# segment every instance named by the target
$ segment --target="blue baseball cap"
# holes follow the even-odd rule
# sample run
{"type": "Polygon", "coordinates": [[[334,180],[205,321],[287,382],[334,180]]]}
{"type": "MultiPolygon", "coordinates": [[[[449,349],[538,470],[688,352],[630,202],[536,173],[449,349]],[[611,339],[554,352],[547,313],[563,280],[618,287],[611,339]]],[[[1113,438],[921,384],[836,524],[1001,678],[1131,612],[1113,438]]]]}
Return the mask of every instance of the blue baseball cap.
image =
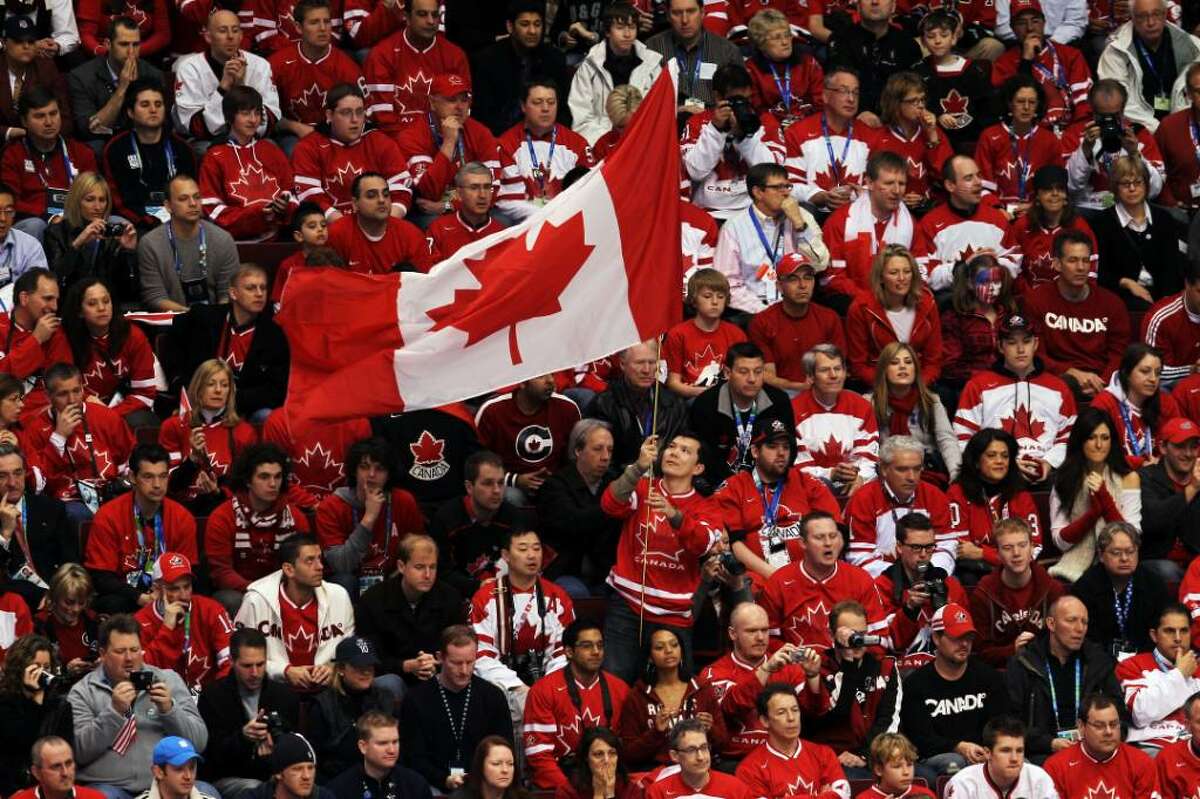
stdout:
{"type": "Polygon", "coordinates": [[[177,736],[168,736],[159,741],[153,750],[152,763],[157,766],[169,765],[179,767],[193,760],[203,760],[202,756],[196,751],[191,741],[185,738],[177,736]]]}

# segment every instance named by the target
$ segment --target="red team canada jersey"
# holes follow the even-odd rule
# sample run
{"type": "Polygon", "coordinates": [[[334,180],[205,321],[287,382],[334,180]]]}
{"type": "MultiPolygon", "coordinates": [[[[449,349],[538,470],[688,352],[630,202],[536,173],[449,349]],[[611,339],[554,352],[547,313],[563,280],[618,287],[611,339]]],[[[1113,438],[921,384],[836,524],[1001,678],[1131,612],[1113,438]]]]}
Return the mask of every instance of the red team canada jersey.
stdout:
{"type": "Polygon", "coordinates": [[[910,502],[902,504],[891,492],[881,478],[865,484],[852,495],[845,508],[844,515],[849,533],[847,560],[878,576],[895,560],[895,530],[899,519],[910,513],[923,513],[931,519],[938,547],[932,562],[952,574],[960,529],[951,525],[949,506],[945,494],[927,482],[919,481],[910,502]]]}
{"type": "MultiPolygon", "coordinates": [[[[213,146],[206,153],[201,163],[199,179],[203,205],[210,218],[238,240],[257,240],[273,235],[286,220],[287,214],[277,216],[274,221],[269,223],[263,209],[284,192],[290,192],[294,182],[291,164],[281,148],[272,141],[257,139],[246,145],[238,145],[230,141],[213,146]]],[[[288,198],[289,213],[296,208],[297,200],[288,198]]]]}
{"type": "Polygon", "coordinates": [[[140,608],[136,615],[141,631],[141,642],[144,650],[146,663],[157,667],[176,671],[195,695],[205,686],[227,675],[230,669],[229,639],[234,630],[233,624],[224,608],[217,601],[195,593],[191,600],[188,624],[178,623],[173,630],[165,626],[159,600],[140,608]]]}
{"type": "Polygon", "coordinates": [[[931,199],[931,191],[934,185],[940,186],[943,163],[954,154],[945,131],[938,127],[938,145],[931,149],[928,145],[924,129],[919,127],[910,137],[896,127],[886,126],[879,130],[873,151],[889,150],[904,158],[907,168],[906,194],[917,194],[927,200],[931,199]]]}
{"type": "Polygon", "coordinates": [[[830,648],[832,643],[827,616],[836,603],[846,599],[856,599],[867,611],[868,633],[886,636],[887,620],[871,575],[864,570],[847,562],[838,562],[830,575],[821,580],[811,576],[803,561],[796,561],[777,570],[768,581],[758,601],[767,612],[771,637],[783,643],[830,648]]]}
{"type": "Polygon", "coordinates": [[[702,330],[691,320],[686,320],[674,326],[667,332],[663,347],[662,358],[666,361],[668,373],[678,373],[683,383],[690,386],[711,387],[719,382],[726,353],[732,345],[745,341],[746,337],[741,328],[724,321],[719,322],[716,330],[710,332],[702,330]]]}
{"type": "Polygon", "coordinates": [[[106,404],[114,400],[119,386],[125,381],[129,381],[128,389],[121,400],[110,407],[121,416],[137,410],[151,409],[157,393],[155,377],[155,357],[149,343],[139,327],[132,325],[119,353],[110,353],[110,334],[92,338],[88,361],[80,366],[85,393],[102,399],[106,404]]]}
{"type": "Polygon", "coordinates": [[[807,117],[823,108],[823,86],[824,72],[820,64],[808,53],[794,54],[790,61],[782,63],[770,62],[759,53],[747,60],[745,65],[751,77],[751,102],[756,110],[771,114],[780,125],[785,128],[796,121],[807,117]]]}
{"type": "Polygon", "coordinates": [[[350,271],[362,274],[382,274],[399,270],[402,265],[409,266],[424,273],[432,266],[425,238],[416,226],[405,220],[389,217],[385,233],[378,239],[368,236],[359,225],[356,215],[347,214],[330,225],[327,244],[341,255],[350,271]]]}
{"type": "Polygon", "coordinates": [[[209,517],[205,529],[205,549],[213,582],[217,589],[231,589],[244,592],[250,583],[278,569],[278,549],[281,542],[292,534],[309,532],[309,523],[306,515],[296,506],[281,502],[274,508],[260,514],[254,512],[246,495],[239,493],[217,507],[209,517]]]}
{"type": "Polygon", "coordinates": [[[551,132],[540,136],[533,136],[520,122],[500,136],[497,143],[505,159],[502,196],[512,199],[535,201],[540,199],[551,200],[560,192],[563,177],[573,169],[580,166],[589,168],[594,165],[592,153],[586,139],[562,124],[556,123],[551,132]]]}
{"type": "Polygon", "coordinates": [[[456,74],[469,82],[470,74],[467,58],[462,50],[439,33],[425,49],[419,49],[409,42],[406,30],[400,30],[373,46],[364,64],[363,72],[367,83],[368,97],[367,113],[383,130],[396,131],[410,118],[424,116],[429,107],[428,99],[433,79],[440,74],[456,74]]]}
{"type": "Polygon", "coordinates": [[[0,373],[10,374],[24,382],[26,399],[23,411],[23,418],[48,405],[49,401],[44,391],[39,390],[42,386],[41,373],[52,364],[60,362],[73,363],[73,354],[62,328],[57,329],[45,343],[40,343],[33,335],[31,330],[24,329],[8,315],[0,315],[0,339],[3,343],[3,355],[0,359],[0,373]]]}
{"type": "Polygon", "coordinates": [[[955,482],[947,493],[951,527],[965,532],[966,538],[982,548],[984,561],[993,566],[999,566],[1000,562],[992,533],[995,523],[1008,518],[1021,518],[1030,525],[1032,532],[1031,547],[1034,560],[1038,557],[1043,546],[1042,525],[1034,500],[1027,491],[1020,491],[1007,501],[998,496],[989,497],[986,506],[967,500],[960,483],[955,482]]]}
{"type": "Polygon", "coordinates": [[[579,410],[573,401],[560,394],[554,393],[543,407],[531,415],[526,415],[518,406],[514,392],[497,396],[486,401],[480,408],[475,419],[481,445],[501,456],[506,472],[517,474],[529,473],[545,468],[556,472],[566,456],[567,440],[574,425],[581,418],[579,410]]]}
{"type": "Polygon", "coordinates": [[[281,110],[284,118],[295,120],[308,125],[315,126],[325,122],[325,98],[330,88],[341,83],[356,85],[365,92],[365,81],[357,64],[337,46],[331,45],[326,55],[314,61],[309,60],[300,49],[300,43],[285,43],[269,57],[272,75],[277,85],[281,110]]]}
{"type": "Polygon", "coordinates": [[[503,160],[498,143],[486,127],[468,116],[459,134],[455,157],[452,161],[440,151],[441,141],[440,127],[435,134],[436,122],[431,113],[409,118],[395,137],[416,195],[439,202],[454,187],[453,180],[459,168],[467,162],[478,161],[492,170],[494,185],[499,186],[503,160]]]}
{"type": "Polygon", "coordinates": [[[1025,213],[1011,227],[1011,240],[1021,254],[1021,271],[1014,285],[1014,293],[1022,295],[1044,283],[1053,282],[1058,276],[1052,265],[1052,248],[1055,237],[1064,230],[1074,230],[1084,233],[1091,242],[1091,270],[1088,278],[1095,281],[1098,262],[1098,246],[1091,228],[1081,216],[1075,216],[1068,227],[1056,226],[1049,228],[1032,228],[1029,216],[1025,213]]]}
{"type": "MultiPolygon", "coordinates": [[[[0,179],[16,192],[16,209],[18,213],[41,217],[48,212],[47,204],[48,192],[61,193],[60,202],[65,202],[65,196],[76,176],[85,171],[97,172],[95,156],[89,147],[73,140],[69,141],[60,138],[59,144],[47,159],[35,150],[27,138],[6,146],[0,159],[0,179]]],[[[62,213],[62,206],[55,212],[62,213]]]]}
{"type": "Polygon", "coordinates": [[[168,498],[164,499],[159,511],[163,536],[162,542],[156,541],[157,522],[153,519],[139,519],[143,524],[140,532],[136,527],[133,492],[128,492],[103,504],[95,516],[86,546],[84,566],[92,570],[110,572],[123,576],[145,569],[148,575],[153,561],[164,552],[176,552],[186,556],[191,563],[199,563],[195,520],[183,506],[168,498]]]}
{"type": "MultiPolygon", "coordinates": [[[[407,535],[424,532],[424,521],[413,495],[401,488],[392,488],[388,503],[381,509],[373,527],[371,542],[357,569],[357,574],[374,577],[395,573],[400,541],[407,535]]],[[[344,543],[360,522],[360,513],[336,492],[322,500],[316,515],[316,533],[324,550],[344,543]]]]}
{"type": "Polygon", "coordinates": [[[821,799],[850,799],[850,787],[837,756],[831,748],[811,741],[797,740],[794,752],[788,753],[777,750],[768,740],[746,755],[737,769],[736,776],[756,797],[817,797],[821,799]],[[828,784],[828,790],[822,790],[828,784]]]}
{"type": "Polygon", "coordinates": [[[386,175],[392,203],[408,208],[412,195],[408,188],[408,175],[397,145],[385,134],[374,130],[364,133],[359,139],[347,144],[318,132],[313,133],[298,141],[292,155],[296,198],[299,202],[312,201],[324,211],[334,208],[344,214],[351,214],[353,207],[351,189],[354,179],[363,172],[376,171],[386,175]]]}
{"type": "Polygon", "coordinates": [[[1181,740],[1163,747],[1155,759],[1158,783],[1162,799],[1195,799],[1200,781],[1200,754],[1197,754],[1196,744],[1189,740],[1181,740]]]}
{"type": "MultiPolygon", "coordinates": [[[[823,13],[822,0],[727,0],[727,16],[730,26],[728,34],[729,38],[746,35],[749,21],[757,12],[769,8],[781,12],[788,18],[793,34],[800,35],[802,29],[807,30],[810,15],[823,13]]],[[[712,0],[706,0],[705,5],[706,14],[705,22],[711,13],[709,6],[712,0]]]]}
{"type": "Polygon", "coordinates": [[[1160,799],[1153,758],[1130,744],[1122,743],[1107,761],[1098,761],[1084,749],[1082,743],[1077,743],[1052,755],[1044,764],[1045,771],[1050,775],[1060,797],[1087,799],[1160,799]]]}
{"type": "Polygon", "coordinates": [[[453,211],[437,218],[426,228],[426,238],[430,263],[435,264],[452,256],[463,247],[504,229],[504,225],[491,217],[479,228],[474,228],[464,219],[459,211],[453,211]]]}
{"type": "Polygon", "coordinates": [[[330,424],[294,423],[285,408],[271,414],[263,428],[263,442],[276,444],[288,454],[292,465],[292,498],[303,507],[314,507],[319,500],[345,483],[344,456],[350,445],[357,441],[372,436],[368,420],[361,418],[330,424]]]}
{"type": "Polygon", "coordinates": [[[985,203],[989,194],[1001,202],[1030,202],[1034,194],[1032,178],[1039,168],[1049,165],[1062,166],[1062,160],[1057,137],[1046,128],[1035,125],[1025,135],[1017,135],[1006,123],[999,123],[985,129],[981,134],[975,150],[975,158],[985,193],[985,203]]]}
{"type": "Polygon", "coordinates": [[[677,767],[673,766],[660,772],[657,780],[650,785],[646,791],[646,799],[754,799],[754,795],[742,780],[714,769],[709,772],[709,779],[704,788],[697,790],[686,784],[680,775],[677,767]]]}
{"type": "MultiPolygon", "coordinates": [[[[1046,39],[1029,72],[1042,88],[1044,100],[1040,124],[1048,128],[1060,130],[1075,121],[1089,119],[1093,114],[1088,98],[1092,85],[1092,78],[1085,58],[1078,49],[1046,39]]],[[[1022,70],[1022,48],[1019,44],[1009,48],[992,66],[992,85],[998,88],[1022,70]]]]}
{"type": "MultiPolygon", "coordinates": [[[[249,6],[253,16],[252,32],[255,50],[266,56],[278,50],[288,48],[290,44],[298,42],[301,38],[298,24],[294,19],[295,0],[245,0],[242,6],[249,6]]],[[[342,0],[331,0],[330,5],[333,42],[335,49],[342,27],[342,0]]]]}
{"type": "Polygon", "coordinates": [[[524,717],[525,754],[532,773],[532,781],[538,788],[553,789],[570,784],[557,763],[560,759],[576,752],[583,731],[590,727],[605,726],[612,730],[617,728],[630,688],[618,677],[602,671],[590,685],[584,686],[575,678],[572,668],[566,667],[544,677],[532,686],[527,696],[524,717]],[[611,717],[606,714],[600,680],[607,684],[610,701],[611,717]],[[574,681],[579,701],[578,707],[573,703],[565,681],[569,679],[574,681]]]}
{"type": "Polygon", "coordinates": [[[763,349],[765,363],[774,364],[776,375],[782,379],[803,383],[808,379],[802,361],[803,355],[818,343],[834,343],[843,353],[847,349],[843,321],[833,310],[811,302],[804,317],[800,318],[792,317],[784,309],[781,301],[755,314],[749,323],[748,332],[749,340],[763,349]]]}
{"type": "Polygon", "coordinates": [[[796,463],[811,476],[830,480],[833,467],[847,461],[858,464],[860,476],[867,480],[873,478],[878,457],[878,433],[874,412],[869,402],[854,392],[842,390],[833,406],[827,408],[821,405],[810,390],[796,396],[791,403],[796,424],[797,444],[796,463]]]}
{"type": "Polygon", "coordinates": [[[1200,315],[1193,315],[1185,305],[1182,292],[1161,299],[1146,312],[1141,323],[1141,340],[1163,352],[1162,383],[1169,387],[1192,375],[1194,366],[1200,359],[1200,315]]]}
{"type": "Polygon", "coordinates": [[[94,403],[84,402],[87,426],[92,440],[89,446],[83,424],[77,426],[61,447],[55,443],[55,419],[51,408],[46,408],[30,421],[26,440],[29,449],[38,454],[47,480],[46,490],[63,501],[80,498],[76,481],[103,482],[116,478],[124,468],[135,442],[132,433],[121,416],[106,407],[94,403]]]}
{"type": "MultiPolygon", "coordinates": [[[[724,698],[733,686],[754,673],[765,660],[765,656],[753,665],[741,659],[736,652],[730,652],[701,671],[698,680],[701,685],[710,685],[724,708],[724,698]]],[[[729,737],[725,749],[720,753],[735,759],[740,758],[767,738],[756,709],[750,709],[746,712],[732,714],[724,710],[729,737]]]]}
{"type": "Polygon", "coordinates": [[[617,560],[606,582],[623,598],[636,615],[644,607],[646,617],[658,623],[687,628],[692,624],[692,598],[700,580],[700,556],[707,552],[720,537],[721,523],[716,509],[694,489],[679,495],[670,494],[660,479],[656,488],[684,517],[679,529],[673,528],[664,515],[644,509],[650,483],[644,478],[638,482],[635,491],[625,503],[617,501],[609,485],[601,496],[601,508],[607,515],[624,520],[617,550],[617,560]],[[645,576],[645,589],[643,593],[643,572],[645,576]],[[643,551],[646,562],[643,569],[643,551]]]}
{"type": "Polygon", "coordinates": [[[319,637],[318,622],[319,604],[315,596],[302,606],[295,605],[287,596],[281,583],[278,596],[279,601],[282,637],[287,654],[288,666],[314,666],[319,637]]]}
{"type": "Polygon", "coordinates": [[[784,137],[786,159],[785,163],[790,177],[795,185],[794,192],[798,199],[807,201],[818,192],[830,190],[840,185],[863,186],[868,157],[875,147],[878,131],[856,120],[842,134],[829,129],[824,114],[816,114],[788,127],[784,137]],[[831,148],[833,153],[832,162],[829,153],[831,148]]]}
{"type": "MultiPolygon", "coordinates": [[[[254,427],[247,422],[241,421],[233,428],[227,427],[221,420],[202,426],[209,469],[213,476],[219,479],[227,475],[238,453],[258,441],[258,434],[254,427]]],[[[191,428],[176,414],[162,423],[159,432],[159,442],[169,453],[171,470],[175,469],[191,456],[191,428]]],[[[184,496],[189,500],[198,496],[199,488],[194,484],[185,490],[184,496]]]]}

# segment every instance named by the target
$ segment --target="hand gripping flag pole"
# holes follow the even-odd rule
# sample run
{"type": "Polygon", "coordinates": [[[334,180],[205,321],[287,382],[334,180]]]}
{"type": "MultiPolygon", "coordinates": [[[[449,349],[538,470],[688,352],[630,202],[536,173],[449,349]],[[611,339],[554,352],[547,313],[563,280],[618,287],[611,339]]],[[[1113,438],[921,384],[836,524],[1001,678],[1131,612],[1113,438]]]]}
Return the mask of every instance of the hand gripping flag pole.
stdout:
{"type": "MultiPolygon", "coordinates": [[[[643,537],[642,548],[642,570],[640,592],[638,638],[638,647],[641,648],[644,625],[648,551],[649,538],[651,534],[652,510],[649,500],[650,493],[654,490],[654,462],[647,469],[648,488],[646,514],[646,533],[643,537]]],[[[661,382],[658,378],[656,361],[656,377],[654,385],[652,408],[652,422],[650,430],[650,437],[657,437],[657,417],[661,382]]],[[[661,353],[661,346],[664,335],[660,334],[657,338],[657,352],[661,353]]]]}

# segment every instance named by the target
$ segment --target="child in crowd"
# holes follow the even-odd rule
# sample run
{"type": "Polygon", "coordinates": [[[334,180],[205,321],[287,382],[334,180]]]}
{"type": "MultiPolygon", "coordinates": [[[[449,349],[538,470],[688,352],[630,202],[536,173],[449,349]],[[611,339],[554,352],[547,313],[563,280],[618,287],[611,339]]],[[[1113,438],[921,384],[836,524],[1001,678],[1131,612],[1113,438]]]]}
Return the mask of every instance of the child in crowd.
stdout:
{"type": "Polygon", "coordinates": [[[936,799],[936,795],[927,788],[913,784],[914,767],[918,754],[916,748],[904,735],[897,733],[882,733],[871,744],[869,753],[871,767],[877,780],[876,784],[857,795],[856,799],[916,799],[922,797],[936,799]]]}
{"type": "Polygon", "coordinates": [[[682,321],[667,332],[662,350],[668,373],[666,387],[679,395],[689,399],[697,396],[718,383],[726,352],[731,345],[747,340],[744,332],[737,326],[721,319],[728,302],[730,287],[726,276],[715,269],[706,268],[695,271],[688,281],[686,303],[696,310],[694,319],[682,321]]]}
{"type": "Polygon", "coordinates": [[[961,34],[962,19],[958,13],[947,9],[937,9],[926,15],[920,23],[921,41],[930,55],[915,69],[925,82],[927,93],[926,108],[936,116],[938,123],[946,133],[954,149],[961,152],[964,144],[976,142],[983,128],[992,122],[986,105],[992,93],[987,70],[984,65],[966,58],[955,51],[961,34]]]}
{"type": "Polygon", "coordinates": [[[328,223],[325,214],[315,203],[305,202],[300,205],[293,218],[293,239],[300,244],[300,249],[282,261],[278,266],[270,298],[277,310],[281,304],[283,289],[292,270],[305,264],[307,255],[314,249],[325,246],[328,239],[328,223]]]}

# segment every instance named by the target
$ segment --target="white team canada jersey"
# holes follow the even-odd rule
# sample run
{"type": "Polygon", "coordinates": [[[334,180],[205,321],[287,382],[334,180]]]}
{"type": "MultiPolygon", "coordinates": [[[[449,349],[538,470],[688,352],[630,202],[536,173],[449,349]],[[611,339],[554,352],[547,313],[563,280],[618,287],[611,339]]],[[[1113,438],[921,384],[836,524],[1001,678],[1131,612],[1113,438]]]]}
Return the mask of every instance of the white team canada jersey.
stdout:
{"type": "Polygon", "coordinates": [[[501,646],[507,651],[519,654],[540,650],[539,666],[544,676],[563,667],[566,662],[562,647],[562,631],[575,619],[570,597],[556,584],[539,577],[543,595],[544,617],[539,618],[536,596],[533,590],[517,592],[504,591],[504,603],[512,602],[512,640],[501,643],[499,639],[509,633],[507,621],[499,616],[500,606],[496,599],[496,579],[487,579],[473,597],[470,620],[479,640],[479,648],[476,672],[479,676],[505,690],[523,685],[521,677],[500,659],[499,650],[501,646]]]}
{"type": "Polygon", "coordinates": [[[988,206],[980,206],[970,219],[964,218],[945,205],[941,205],[928,213],[921,221],[921,227],[928,239],[931,252],[927,262],[930,289],[936,291],[949,289],[952,283],[954,264],[959,261],[969,261],[973,254],[983,250],[994,250],[1000,264],[1006,268],[1014,279],[1018,276],[1021,258],[1020,253],[1008,250],[1004,242],[1008,229],[1007,218],[998,210],[988,206]]]}
{"type": "MultiPolygon", "coordinates": [[[[175,103],[173,112],[176,129],[183,135],[197,135],[203,133],[202,138],[213,135],[224,126],[223,96],[218,90],[220,77],[214,73],[208,62],[206,52],[188,54],[175,62],[175,103]],[[193,116],[201,114],[206,131],[196,131],[193,125],[193,116]]],[[[238,52],[246,63],[243,85],[256,89],[262,95],[265,112],[257,133],[261,137],[266,135],[269,115],[278,120],[281,114],[278,94],[269,62],[262,57],[243,51],[238,52]]]]}
{"type": "Polygon", "coordinates": [[[686,220],[681,220],[681,250],[684,261],[685,271],[683,278],[683,291],[685,298],[687,291],[687,281],[694,272],[702,268],[712,268],[714,261],[715,248],[707,242],[708,232],[689,224],[686,220]]]}
{"type": "MultiPolygon", "coordinates": [[[[1027,799],[1059,799],[1059,795],[1051,778],[1041,767],[1025,762],[1017,782],[1008,792],[1002,792],[994,786],[986,772],[986,764],[971,765],[957,772],[951,779],[945,788],[944,799],[994,799],[999,796],[1027,799]]],[[[1062,799],[1073,799],[1071,796],[1062,799]]]]}
{"type": "Polygon", "coordinates": [[[1121,661],[1117,666],[1116,675],[1121,685],[1126,703],[1130,710],[1133,724],[1129,728],[1127,742],[1132,743],[1149,741],[1160,747],[1188,735],[1187,721],[1182,709],[1185,699],[1200,690],[1200,677],[1185,678],[1181,672],[1155,651],[1139,654],[1121,661]]]}
{"type": "Polygon", "coordinates": [[[1075,421],[1074,401],[1065,385],[1058,379],[1042,373],[1023,381],[991,371],[978,373],[968,382],[961,396],[954,426],[962,447],[980,428],[991,427],[1004,429],[1017,439],[1021,455],[1044,459],[1056,468],[1062,464],[1066,450],[1066,442],[1075,421]]]}
{"type": "Polygon", "coordinates": [[[859,475],[866,482],[875,478],[878,455],[878,433],[875,428],[873,411],[869,403],[854,392],[843,390],[833,407],[826,409],[817,402],[810,391],[798,395],[793,401],[793,412],[796,423],[797,451],[795,462],[809,475],[824,480],[831,479],[832,469],[841,462],[850,461],[859,467],[859,475]]]}
{"type": "Polygon", "coordinates": [[[681,144],[681,151],[686,174],[684,189],[691,192],[691,199],[694,204],[708,211],[717,219],[725,219],[750,205],[750,199],[745,182],[746,173],[751,166],[760,163],[783,163],[783,146],[775,122],[765,119],[759,130],[753,135],[737,141],[711,124],[711,111],[693,116],[686,127],[681,144]]]}
{"type": "Polygon", "coordinates": [[[789,127],[785,138],[786,150],[785,164],[794,185],[793,194],[799,201],[807,201],[818,192],[830,190],[840,185],[862,186],[874,136],[873,129],[858,121],[847,132],[852,136],[849,144],[845,135],[831,131],[827,142],[821,126],[822,114],[815,114],[789,127]],[[831,149],[838,166],[834,167],[829,157],[831,149]]]}

